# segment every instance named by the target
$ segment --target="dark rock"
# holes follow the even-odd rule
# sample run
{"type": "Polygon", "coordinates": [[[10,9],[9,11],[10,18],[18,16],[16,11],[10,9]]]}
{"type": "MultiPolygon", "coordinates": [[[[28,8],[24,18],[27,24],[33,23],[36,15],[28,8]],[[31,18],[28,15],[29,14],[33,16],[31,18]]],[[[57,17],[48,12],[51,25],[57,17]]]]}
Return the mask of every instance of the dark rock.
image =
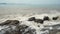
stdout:
{"type": "Polygon", "coordinates": [[[34,21],[35,19],[35,17],[32,17],[27,20],[29,21],[34,21]]]}
{"type": "Polygon", "coordinates": [[[4,34],[10,34],[7,30],[4,34]]]}
{"type": "Polygon", "coordinates": [[[14,26],[12,24],[11,26],[3,29],[3,33],[1,30],[2,33],[7,34],[36,34],[36,30],[31,28],[32,27],[30,27],[26,25],[16,25],[17,26],[15,28],[11,28],[14,27],[15,25],[14,26]]]}
{"type": "Polygon", "coordinates": [[[12,21],[8,20],[2,23],[0,23],[0,25],[7,25],[11,23],[11,22],[12,21]]]}
{"type": "Polygon", "coordinates": [[[25,32],[25,30],[30,26],[25,25],[21,25],[16,27],[16,31],[20,31],[21,34],[24,32],[25,32]]]}
{"type": "Polygon", "coordinates": [[[3,34],[21,34],[21,32],[17,31],[10,31],[12,32],[7,31],[3,34]]]}
{"type": "Polygon", "coordinates": [[[17,20],[6,20],[5,22],[1,23],[0,24],[1,25],[10,25],[8,24],[14,25],[19,23],[19,21],[17,20]]]}
{"type": "Polygon", "coordinates": [[[51,19],[56,20],[60,17],[56,16],[58,17],[54,17],[51,19]]]}
{"type": "MultiPolygon", "coordinates": [[[[15,25],[17,26],[13,29],[11,25],[10,27],[5,29],[6,28],[3,29],[4,33],[5,34],[25,34],[23,33],[27,31],[24,30],[29,30],[27,28],[29,27],[26,25],[15,25]]],[[[13,25],[13,27],[14,27],[14,26],[13,25]]]]}
{"type": "Polygon", "coordinates": [[[36,34],[36,30],[34,29],[30,29],[23,34],[36,34]]]}
{"type": "Polygon", "coordinates": [[[37,19],[33,22],[35,22],[43,24],[44,21],[41,19],[37,19]]]}
{"type": "Polygon", "coordinates": [[[50,21],[48,20],[50,20],[48,16],[44,16],[43,20],[45,21],[46,20],[50,21]]]}
{"type": "Polygon", "coordinates": [[[15,25],[19,24],[19,21],[17,20],[11,20],[11,24],[10,22],[11,25],[15,25]]]}
{"type": "Polygon", "coordinates": [[[38,27],[40,27],[39,24],[38,27]]]}

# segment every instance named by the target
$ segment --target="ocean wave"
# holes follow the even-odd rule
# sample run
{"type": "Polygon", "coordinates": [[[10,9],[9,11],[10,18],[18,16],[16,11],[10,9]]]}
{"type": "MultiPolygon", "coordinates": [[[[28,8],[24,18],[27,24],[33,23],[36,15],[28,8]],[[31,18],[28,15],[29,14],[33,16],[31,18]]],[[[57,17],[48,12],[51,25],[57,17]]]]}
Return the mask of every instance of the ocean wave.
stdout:
{"type": "MultiPolygon", "coordinates": [[[[55,33],[55,31],[57,31],[59,32],[58,30],[60,30],[59,28],[60,28],[60,13],[56,11],[54,12],[51,11],[51,13],[49,14],[48,13],[43,13],[43,14],[36,14],[34,13],[34,14],[24,14],[22,15],[22,14],[17,14],[17,15],[4,15],[0,17],[0,24],[6,21],[6,20],[19,20],[19,21],[23,21],[19,25],[26,25],[30,27],[26,29],[26,31],[24,33],[21,34],[24,34],[27,30],[32,29],[32,30],[35,29],[36,31],[33,33],[32,34],[52,34],[53,33],[53,34],[56,34],[57,32],[55,33]],[[31,18],[31,17],[35,17],[36,19],[42,19],[43,20],[44,16],[48,16],[50,20],[49,21],[44,21],[44,23],[42,24],[41,23],[38,23],[33,21],[28,21],[29,18],[31,18]],[[57,20],[53,20],[53,17],[57,17],[58,16],[58,19],[57,20]],[[38,27],[38,26],[40,26],[38,27]],[[59,24],[59,25],[58,25],[59,24]],[[52,30],[53,30],[53,31],[52,30]],[[53,31],[54,31],[54,32],[53,31]]],[[[3,34],[4,34],[4,32],[6,31],[5,28],[7,28],[9,30],[9,28],[8,28],[9,26],[4,25],[4,26],[0,26],[0,32],[3,34]],[[2,30],[2,29],[4,29],[2,30]],[[4,31],[5,30],[5,31],[4,31]]],[[[15,27],[15,26],[11,26],[11,27],[15,27]]],[[[28,34],[28,33],[27,33],[28,34]]],[[[31,33],[30,33],[31,34],[31,33]]]]}

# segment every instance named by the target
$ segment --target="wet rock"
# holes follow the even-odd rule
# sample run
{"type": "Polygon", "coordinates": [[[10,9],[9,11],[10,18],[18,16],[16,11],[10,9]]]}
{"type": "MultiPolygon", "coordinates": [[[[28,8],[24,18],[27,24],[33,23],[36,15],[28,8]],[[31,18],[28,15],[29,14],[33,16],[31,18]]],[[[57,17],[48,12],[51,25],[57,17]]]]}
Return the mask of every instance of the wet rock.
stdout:
{"type": "Polygon", "coordinates": [[[51,19],[56,20],[60,17],[56,16],[58,17],[54,17],[51,19]]]}
{"type": "Polygon", "coordinates": [[[43,24],[44,21],[41,19],[37,19],[33,21],[35,22],[43,24]]]}
{"type": "Polygon", "coordinates": [[[40,27],[40,25],[37,26],[40,27]]]}
{"type": "Polygon", "coordinates": [[[28,26],[24,25],[20,25],[22,26],[16,26],[16,28],[14,29],[9,28],[5,29],[4,28],[2,33],[5,34],[29,34],[27,33],[32,34],[36,33],[35,32],[35,29],[28,28],[28,26]],[[8,29],[8,30],[7,31],[7,29],[8,29]]]}
{"type": "Polygon", "coordinates": [[[19,21],[17,20],[11,20],[11,24],[10,22],[11,25],[15,25],[19,24],[19,21]]]}
{"type": "Polygon", "coordinates": [[[23,34],[25,31],[29,26],[23,25],[18,26],[16,27],[16,31],[19,31],[21,33],[19,34],[23,34]]]}
{"type": "Polygon", "coordinates": [[[7,25],[11,23],[11,22],[12,21],[8,20],[2,23],[0,23],[0,25],[7,25]]]}
{"type": "Polygon", "coordinates": [[[10,34],[7,30],[4,34],[10,34]]]}
{"type": "Polygon", "coordinates": [[[10,32],[8,31],[7,31],[3,34],[21,34],[20,31],[14,31],[14,30],[10,32]]]}
{"type": "Polygon", "coordinates": [[[34,21],[35,19],[35,17],[32,17],[27,20],[29,21],[34,21]]]}
{"type": "Polygon", "coordinates": [[[50,20],[48,16],[44,16],[43,20],[45,21],[48,20],[49,21],[50,20]]]}
{"type": "Polygon", "coordinates": [[[30,29],[23,34],[36,34],[36,30],[34,29],[30,29]]]}
{"type": "Polygon", "coordinates": [[[8,27],[3,29],[3,30],[0,31],[5,34],[22,34],[26,31],[24,30],[29,30],[27,28],[29,27],[26,25],[16,25],[16,27],[15,28],[11,28],[15,26],[12,25],[8,27]],[[2,31],[3,31],[4,32],[2,32],[2,31]]]}
{"type": "Polygon", "coordinates": [[[21,26],[17,26],[18,31],[20,31],[20,34],[34,34],[36,30],[35,29],[31,29],[29,26],[25,25],[19,25],[21,26]]]}
{"type": "Polygon", "coordinates": [[[1,23],[0,24],[1,25],[10,25],[8,24],[14,25],[19,23],[19,21],[17,20],[6,20],[5,22],[1,23]]]}

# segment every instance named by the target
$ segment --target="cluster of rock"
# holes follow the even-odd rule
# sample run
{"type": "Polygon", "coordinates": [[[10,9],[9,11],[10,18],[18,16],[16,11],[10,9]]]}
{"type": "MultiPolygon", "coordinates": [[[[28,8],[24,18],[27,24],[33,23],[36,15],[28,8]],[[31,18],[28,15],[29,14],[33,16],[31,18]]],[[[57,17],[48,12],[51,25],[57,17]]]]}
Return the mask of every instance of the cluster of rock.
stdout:
{"type": "Polygon", "coordinates": [[[5,27],[1,29],[0,32],[2,34],[36,34],[35,30],[36,31],[37,30],[30,28],[32,27],[30,27],[26,25],[19,25],[20,23],[20,21],[16,20],[8,20],[2,23],[0,23],[0,27],[5,27]]]}
{"type": "MultiPolygon", "coordinates": [[[[44,21],[49,21],[51,19],[47,16],[43,16],[45,17],[42,19],[37,19],[34,17],[29,18],[28,21],[32,21],[43,24],[44,21]]],[[[60,17],[56,16],[58,17],[53,17],[52,20],[56,20],[60,17]]]]}
{"type": "MultiPolygon", "coordinates": [[[[34,29],[26,25],[20,25],[21,24],[21,21],[18,20],[7,20],[5,22],[2,23],[0,23],[0,27],[4,27],[4,28],[0,29],[0,32],[1,34],[36,34],[36,29],[34,29]]],[[[37,23],[41,23],[42,24],[44,23],[44,21],[50,21],[50,18],[48,16],[44,16],[44,18],[43,19],[37,19],[34,17],[29,18],[28,21],[33,21],[37,23]]],[[[53,26],[44,26],[44,28],[41,31],[49,30],[50,33],[46,33],[46,34],[52,34],[56,32],[54,30],[56,30],[56,31],[59,30],[56,28],[55,27],[60,26],[60,24],[59,25],[53,25],[53,26]],[[53,29],[50,29],[50,27],[52,27],[53,29]],[[53,31],[51,32],[51,31],[53,31]],[[52,33],[52,32],[54,32],[52,33]],[[55,28],[55,29],[54,29],[55,28]]],[[[52,18],[53,20],[57,20],[59,18],[58,16],[57,17],[54,17],[52,18]]],[[[42,34],[45,34],[45,33],[42,33],[42,34]]],[[[58,28],[59,28],[59,27],[58,28]]]]}

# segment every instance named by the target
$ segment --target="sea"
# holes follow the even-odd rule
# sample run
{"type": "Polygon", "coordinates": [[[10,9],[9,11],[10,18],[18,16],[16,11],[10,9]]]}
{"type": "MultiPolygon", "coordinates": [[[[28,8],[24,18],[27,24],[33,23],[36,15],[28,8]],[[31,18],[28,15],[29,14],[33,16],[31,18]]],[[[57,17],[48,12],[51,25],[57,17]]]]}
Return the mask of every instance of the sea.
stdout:
{"type": "MultiPolygon", "coordinates": [[[[33,34],[53,34],[51,33],[55,34],[57,33],[56,31],[58,31],[58,32],[59,34],[60,31],[59,31],[58,30],[60,30],[60,9],[60,5],[58,4],[47,4],[41,5],[43,4],[38,5],[37,3],[37,5],[33,4],[8,4],[2,3],[4,4],[0,4],[0,24],[5,21],[8,20],[17,20],[22,21],[22,24],[24,24],[36,30],[36,33],[33,34]],[[37,19],[43,19],[44,17],[45,16],[49,16],[49,17],[51,20],[49,21],[45,21],[44,24],[36,23],[32,21],[27,21],[29,18],[34,17],[37,19]],[[53,17],[57,17],[58,15],[59,18],[56,20],[52,20],[52,19],[53,17]],[[41,27],[36,26],[39,25],[41,27]],[[58,23],[59,25],[57,25],[58,23]],[[53,26],[54,26],[54,27],[53,28],[53,26]],[[55,28],[55,26],[56,26],[56,27],[55,28]],[[52,31],[53,32],[51,32],[51,31],[52,31]]],[[[0,26],[0,33],[3,34],[5,32],[4,29],[9,27],[5,26],[2,26],[4,27],[0,26]],[[3,29],[3,30],[2,31],[2,29],[3,29]]]]}

